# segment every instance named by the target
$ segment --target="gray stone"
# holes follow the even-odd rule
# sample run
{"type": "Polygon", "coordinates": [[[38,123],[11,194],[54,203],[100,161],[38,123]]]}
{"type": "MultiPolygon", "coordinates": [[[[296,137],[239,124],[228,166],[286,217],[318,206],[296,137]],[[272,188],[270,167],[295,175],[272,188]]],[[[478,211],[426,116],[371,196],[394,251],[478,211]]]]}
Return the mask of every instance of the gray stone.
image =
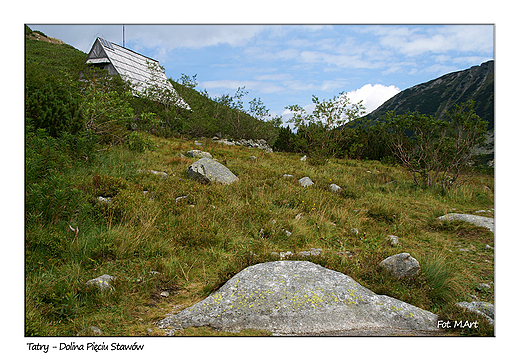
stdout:
{"type": "Polygon", "coordinates": [[[491,289],[491,286],[489,284],[485,283],[481,283],[477,285],[478,288],[485,289],[491,289]]]}
{"type": "Polygon", "coordinates": [[[285,251],[287,252],[271,252],[271,254],[280,258],[280,260],[284,260],[284,259],[293,255],[294,254],[290,251],[285,251]]]}
{"type": "Polygon", "coordinates": [[[188,167],[187,172],[188,176],[202,183],[207,183],[218,182],[224,184],[230,184],[238,180],[238,177],[231,172],[228,168],[221,164],[211,159],[207,158],[202,158],[197,161],[188,167]]]}
{"type": "Polygon", "coordinates": [[[322,249],[318,248],[311,248],[311,250],[309,251],[302,251],[297,254],[297,255],[301,257],[318,256],[322,253],[322,249]]]}
{"type": "Polygon", "coordinates": [[[107,204],[111,203],[112,199],[111,197],[105,197],[107,198],[100,196],[97,198],[98,202],[107,204]]]}
{"type": "Polygon", "coordinates": [[[303,162],[306,161],[307,157],[305,154],[304,156],[299,160],[303,162]]]}
{"type": "Polygon", "coordinates": [[[314,185],[314,182],[308,177],[304,177],[300,179],[299,178],[299,182],[301,186],[306,187],[314,185]]]}
{"type": "Polygon", "coordinates": [[[391,244],[392,245],[396,246],[399,245],[399,240],[398,236],[392,235],[388,235],[387,240],[389,240],[391,244]]]}
{"type": "Polygon", "coordinates": [[[166,298],[170,296],[168,295],[170,295],[168,291],[164,291],[160,293],[160,297],[161,296],[166,298]]]}
{"type": "Polygon", "coordinates": [[[480,227],[484,227],[489,229],[490,231],[494,232],[494,218],[480,216],[465,214],[454,213],[450,213],[439,217],[436,219],[443,220],[459,220],[471,223],[476,225],[480,227]]]}
{"type": "Polygon", "coordinates": [[[283,177],[286,178],[291,178],[294,176],[289,174],[284,174],[283,177]]]}
{"type": "Polygon", "coordinates": [[[189,157],[200,158],[208,158],[212,159],[212,155],[209,153],[204,151],[198,150],[191,150],[187,152],[187,154],[189,157]]]}
{"type": "Polygon", "coordinates": [[[332,192],[336,193],[341,191],[342,189],[341,187],[335,184],[330,184],[330,188],[332,192]]]}
{"type": "Polygon", "coordinates": [[[460,302],[455,305],[468,310],[482,315],[486,317],[487,321],[491,324],[495,323],[494,322],[494,305],[490,303],[484,302],[470,302],[472,303],[464,302],[460,302]]]}
{"type": "Polygon", "coordinates": [[[200,302],[158,322],[158,326],[169,336],[184,328],[206,326],[218,330],[236,332],[246,329],[256,329],[267,330],[277,335],[322,335],[355,332],[365,335],[392,334],[414,334],[424,332],[438,332],[437,325],[438,316],[432,313],[385,295],[378,295],[357,283],[349,276],[306,261],[277,261],[253,265],[243,270],[226,282],[222,287],[200,302]]]}
{"type": "Polygon", "coordinates": [[[113,276],[106,274],[103,275],[98,277],[94,279],[92,279],[86,282],[85,286],[88,287],[98,287],[100,290],[105,291],[111,291],[115,290],[111,283],[115,278],[113,276]]]}
{"type": "Polygon", "coordinates": [[[181,197],[177,197],[175,200],[176,204],[177,203],[183,200],[188,198],[188,196],[179,196],[181,197]]]}
{"type": "Polygon", "coordinates": [[[263,150],[267,153],[269,153],[273,152],[272,148],[269,145],[264,139],[253,140],[251,139],[245,140],[247,139],[234,140],[221,139],[217,140],[217,142],[222,144],[231,145],[246,146],[250,148],[258,148],[263,150]]]}
{"type": "Polygon", "coordinates": [[[412,277],[420,272],[420,266],[417,260],[408,253],[402,253],[389,257],[378,264],[394,276],[398,278],[405,277],[412,277]]]}
{"type": "Polygon", "coordinates": [[[101,335],[102,333],[101,329],[97,328],[99,327],[94,326],[90,326],[89,329],[91,331],[95,334],[101,335]]]}
{"type": "Polygon", "coordinates": [[[359,230],[355,228],[353,228],[349,231],[352,233],[356,235],[360,234],[359,233],[359,230]]]}
{"type": "Polygon", "coordinates": [[[494,248],[488,244],[486,244],[485,249],[489,249],[493,250],[494,248]]]}

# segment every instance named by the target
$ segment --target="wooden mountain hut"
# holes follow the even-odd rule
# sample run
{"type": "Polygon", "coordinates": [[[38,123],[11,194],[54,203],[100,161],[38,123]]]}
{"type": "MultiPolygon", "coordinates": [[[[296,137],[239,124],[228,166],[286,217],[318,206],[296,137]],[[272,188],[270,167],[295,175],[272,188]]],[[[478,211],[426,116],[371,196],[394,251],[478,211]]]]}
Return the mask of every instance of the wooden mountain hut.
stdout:
{"type": "Polygon", "coordinates": [[[190,109],[189,105],[178,95],[172,85],[168,80],[158,61],[145,56],[111,42],[105,39],[98,37],[94,43],[87,57],[86,63],[107,70],[110,75],[119,75],[125,80],[130,82],[133,86],[135,95],[139,96],[152,87],[163,91],[173,97],[176,105],[186,109],[190,109]]]}

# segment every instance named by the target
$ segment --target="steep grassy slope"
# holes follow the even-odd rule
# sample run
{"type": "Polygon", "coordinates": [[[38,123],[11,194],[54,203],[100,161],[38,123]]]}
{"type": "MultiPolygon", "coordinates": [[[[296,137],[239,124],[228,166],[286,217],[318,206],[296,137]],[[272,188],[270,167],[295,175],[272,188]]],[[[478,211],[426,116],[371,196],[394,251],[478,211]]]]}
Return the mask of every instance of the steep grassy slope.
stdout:
{"type": "MultiPolygon", "coordinates": [[[[322,248],[323,254],[308,260],[347,274],[376,293],[385,294],[453,319],[460,316],[453,302],[472,301],[471,295],[493,303],[493,290],[481,289],[477,284],[485,282],[493,286],[494,264],[493,250],[485,249],[486,244],[494,245],[493,234],[487,230],[459,222],[442,223],[435,218],[452,211],[472,213],[484,209],[493,213],[493,177],[483,175],[471,177],[458,189],[445,193],[438,189],[425,190],[416,188],[408,175],[399,168],[372,161],[334,160],[320,167],[301,162],[299,154],[267,153],[257,150],[219,144],[207,139],[198,147],[191,141],[147,136],[152,148],[142,153],[132,152],[126,147],[114,147],[85,162],[64,162],[44,179],[27,188],[26,279],[26,335],[95,335],[89,326],[99,327],[105,335],[134,335],[161,334],[154,322],[203,298],[245,267],[262,262],[279,259],[273,252],[294,252],[322,248]],[[185,171],[193,159],[184,157],[186,151],[197,148],[208,151],[241,179],[231,185],[202,185],[188,178],[185,171]],[[421,262],[423,273],[411,280],[395,280],[379,269],[378,264],[385,257],[406,251],[421,262]],[[116,276],[116,292],[105,294],[84,288],[85,282],[103,274],[116,276]],[[307,175],[317,184],[310,188],[302,188],[296,179],[307,175]],[[399,235],[400,245],[396,247],[386,240],[388,234],[399,235]],[[138,170],[156,170],[168,173],[167,179],[138,170]],[[345,190],[338,194],[329,191],[331,182],[339,185],[345,190]],[[99,196],[112,198],[108,204],[97,201],[99,196]],[[294,175],[291,180],[281,176],[287,173],[294,175]],[[164,290],[171,294],[166,298],[160,295],[164,290]]],[[[42,152],[29,153],[30,161],[42,152]]],[[[478,332],[493,332],[484,326],[478,332]]]]}

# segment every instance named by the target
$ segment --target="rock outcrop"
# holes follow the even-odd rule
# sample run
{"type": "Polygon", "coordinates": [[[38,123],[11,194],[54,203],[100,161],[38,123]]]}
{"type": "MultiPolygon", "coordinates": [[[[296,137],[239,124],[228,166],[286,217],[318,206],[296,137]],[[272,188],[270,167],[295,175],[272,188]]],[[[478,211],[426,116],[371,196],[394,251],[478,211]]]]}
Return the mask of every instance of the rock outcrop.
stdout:
{"type": "Polygon", "coordinates": [[[450,213],[439,217],[436,219],[443,220],[458,220],[468,222],[480,227],[487,227],[490,231],[494,233],[494,218],[465,214],[454,213],[450,213]]]}
{"type": "Polygon", "coordinates": [[[464,302],[460,302],[455,305],[464,308],[472,312],[475,312],[481,315],[483,315],[490,324],[494,324],[494,305],[490,303],[484,302],[470,302],[472,303],[464,302]]]}
{"type": "Polygon", "coordinates": [[[388,296],[378,295],[357,283],[349,276],[306,261],[276,261],[250,266],[233,277],[218,290],[202,301],[176,314],[159,321],[159,327],[164,329],[169,336],[182,328],[207,326],[218,330],[236,332],[246,329],[258,329],[267,330],[277,335],[324,335],[332,333],[359,332],[365,335],[392,334],[431,332],[437,332],[437,315],[388,296]]]}

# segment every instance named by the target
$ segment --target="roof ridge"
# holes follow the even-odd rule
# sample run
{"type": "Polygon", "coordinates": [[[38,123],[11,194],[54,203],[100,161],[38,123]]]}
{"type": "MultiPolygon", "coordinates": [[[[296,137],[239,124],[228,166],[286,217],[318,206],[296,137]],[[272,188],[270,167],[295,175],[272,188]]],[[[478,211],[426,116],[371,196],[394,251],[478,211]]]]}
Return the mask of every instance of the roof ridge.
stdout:
{"type": "MultiPolygon", "coordinates": [[[[151,60],[155,62],[159,63],[159,61],[150,57],[139,53],[133,50],[122,46],[116,43],[110,41],[106,39],[99,37],[98,38],[103,46],[105,46],[106,45],[102,43],[104,42],[102,41],[110,43],[113,47],[114,45],[120,48],[131,52],[135,54],[151,60]]],[[[115,48],[110,50],[114,50],[115,52],[115,48]]]]}

